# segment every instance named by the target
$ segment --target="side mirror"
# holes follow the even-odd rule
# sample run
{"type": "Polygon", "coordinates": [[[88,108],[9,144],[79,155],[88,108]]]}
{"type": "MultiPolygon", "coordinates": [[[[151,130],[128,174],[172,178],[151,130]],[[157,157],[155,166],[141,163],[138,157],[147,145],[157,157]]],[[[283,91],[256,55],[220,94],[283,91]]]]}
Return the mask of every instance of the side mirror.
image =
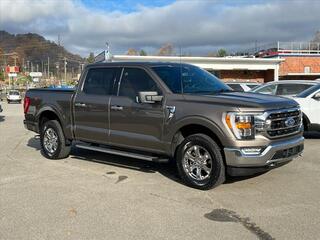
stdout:
{"type": "Polygon", "coordinates": [[[138,98],[140,103],[152,103],[161,102],[163,98],[163,96],[158,95],[158,93],[154,91],[147,91],[143,92],[139,92],[139,94],[138,98]]]}
{"type": "Polygon", "coordinates": [[[312,97],[316,100],[320,100],[320,92],[317,93],[312,97]]]}

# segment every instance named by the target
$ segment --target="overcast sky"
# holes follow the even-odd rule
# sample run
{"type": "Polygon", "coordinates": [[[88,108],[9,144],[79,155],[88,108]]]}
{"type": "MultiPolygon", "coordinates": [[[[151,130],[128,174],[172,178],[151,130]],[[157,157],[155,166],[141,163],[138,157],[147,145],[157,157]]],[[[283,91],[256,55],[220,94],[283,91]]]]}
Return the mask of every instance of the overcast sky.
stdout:
{"type": "Polygon", "coordinates": [[[85,56],[91,51],[97,53],[102,50],[106,41],[110,42],[112,54],[124,54],[128,48],[144,49],[153,54],[160,46],[171,42],[176,48],[181,47],[183,52],[195,55],[203,55],[209,51],[213,51],[219,48],[225,48],[231,51],[253,47],[256,40],[259,44],[280,41],[307,41],[311,39],[317,30],[320,30],[320,0],[303,0],[298,1],[290,0],[232,0],[183,0],[179,1],[165,0],[155,0],[151,1],[143,0],[56,0],[0,0],[0,29],[13,33],[24,33],[31,32],[40,34],[51,40],[56,41],[60,33],[63,46],[75,53],[85,56]]]}

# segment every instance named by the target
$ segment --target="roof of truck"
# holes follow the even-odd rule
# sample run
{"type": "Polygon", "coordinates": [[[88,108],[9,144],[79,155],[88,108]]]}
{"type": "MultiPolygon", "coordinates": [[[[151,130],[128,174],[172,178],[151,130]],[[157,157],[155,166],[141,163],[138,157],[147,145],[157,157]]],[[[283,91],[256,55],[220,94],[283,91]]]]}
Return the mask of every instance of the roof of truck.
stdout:
{"type": "Polygon", "coordinates": [[[101,62],[89,64],[88,63],[87,67],[102,66],[117,66],[121,65],[132,66],[147,66],[151,67],[158,66],[165,66],[169,65],[174,66],[179,66],[180,64],[185,65],[191,65],[186,63],[170,62],[147,62],[149,61],[141,62],[124,62],[120,61],[122,62],[101,62]]]}

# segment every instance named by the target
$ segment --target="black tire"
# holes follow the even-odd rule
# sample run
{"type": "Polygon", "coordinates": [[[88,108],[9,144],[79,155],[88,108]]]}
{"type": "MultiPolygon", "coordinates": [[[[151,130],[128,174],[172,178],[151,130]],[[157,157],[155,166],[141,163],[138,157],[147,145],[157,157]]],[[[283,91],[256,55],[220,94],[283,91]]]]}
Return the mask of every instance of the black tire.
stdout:
{"type": "Polygon", "coordinates": [[[10,101],[8,99],[7,103],[10,104],[10,101]]]}
{"type": "Polygon", "coordinates": [[[66,141],[62,128],[60,124],[57,120],[50,120],[45,122],[44,122],[41,127],[40,138],[41,145],[44,156],[50,159],[60,159],[68,157],[70,153],[71,149],[71,145],[66,145],[66,141]],[[57,146],[55,151],[51,152],[45,147],[45,134],[48,129],[53,130],[57,137],[57,146]]]}
{"type": "Polygon", "coordinates": [[[184,183],[189,186],[197,189],[206,190],[217,187],[225,181],[225,167],[222,154],[220,149],[213,139],[208,136],[204,134],[195,134],[189,136],[185,138],[183,142],[178,146],[176,154],[176,161],[179,174],[184,183]],[[210,154],[211,162],[211,173],[207,174],[206,179],[198,180],[190,176],[190,171],[186,170],[185,164],[184,157],[187,151],[192,151],[192,146],[200,146],[202,150],[206,150],[210,154]]]}

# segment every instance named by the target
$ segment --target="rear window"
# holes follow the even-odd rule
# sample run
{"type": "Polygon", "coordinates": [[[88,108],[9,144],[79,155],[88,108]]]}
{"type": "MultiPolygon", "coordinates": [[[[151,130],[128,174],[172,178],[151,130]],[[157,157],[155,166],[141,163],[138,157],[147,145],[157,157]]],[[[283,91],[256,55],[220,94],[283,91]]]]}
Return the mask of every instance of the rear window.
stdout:
{"type": "Polygon", "coordinates": [[[235,91],[240,92],[244,92],[244,90],[241,86],[240,84],[226,84],[233,89],[235,91]]]}
{"type": "Polygon", "coordinates": [[[316,85],[313,85],[315,86],[311,87],[304,91],[298,94],[297,97],[299,97],[303,98],[307,97],[315,92],[320,89],[320,84],[316,85]]]}
{"type": "Polygon", "coordinates": [[[250,87],[248,88],[252,89],[256,87],[260,85],[257,84],[249,84],[245,86],[250,87]]]}
{"type": "Polygon", "coordinates": [[[296,95],[305,90],[313,86],[309,84],[292,84],[288,83],[290,84],[279,84],[277,90],[277,95],[296,95]]]}
{"type": "Polygon", "coordinates": [[[119,69],[117,68],[97,68],[95,69],[91,69],[89,70],[84,83],[83,90],[86,94],[99,95],[110,95],[112,94],[113,86],[116,80],[119,69]]]}

